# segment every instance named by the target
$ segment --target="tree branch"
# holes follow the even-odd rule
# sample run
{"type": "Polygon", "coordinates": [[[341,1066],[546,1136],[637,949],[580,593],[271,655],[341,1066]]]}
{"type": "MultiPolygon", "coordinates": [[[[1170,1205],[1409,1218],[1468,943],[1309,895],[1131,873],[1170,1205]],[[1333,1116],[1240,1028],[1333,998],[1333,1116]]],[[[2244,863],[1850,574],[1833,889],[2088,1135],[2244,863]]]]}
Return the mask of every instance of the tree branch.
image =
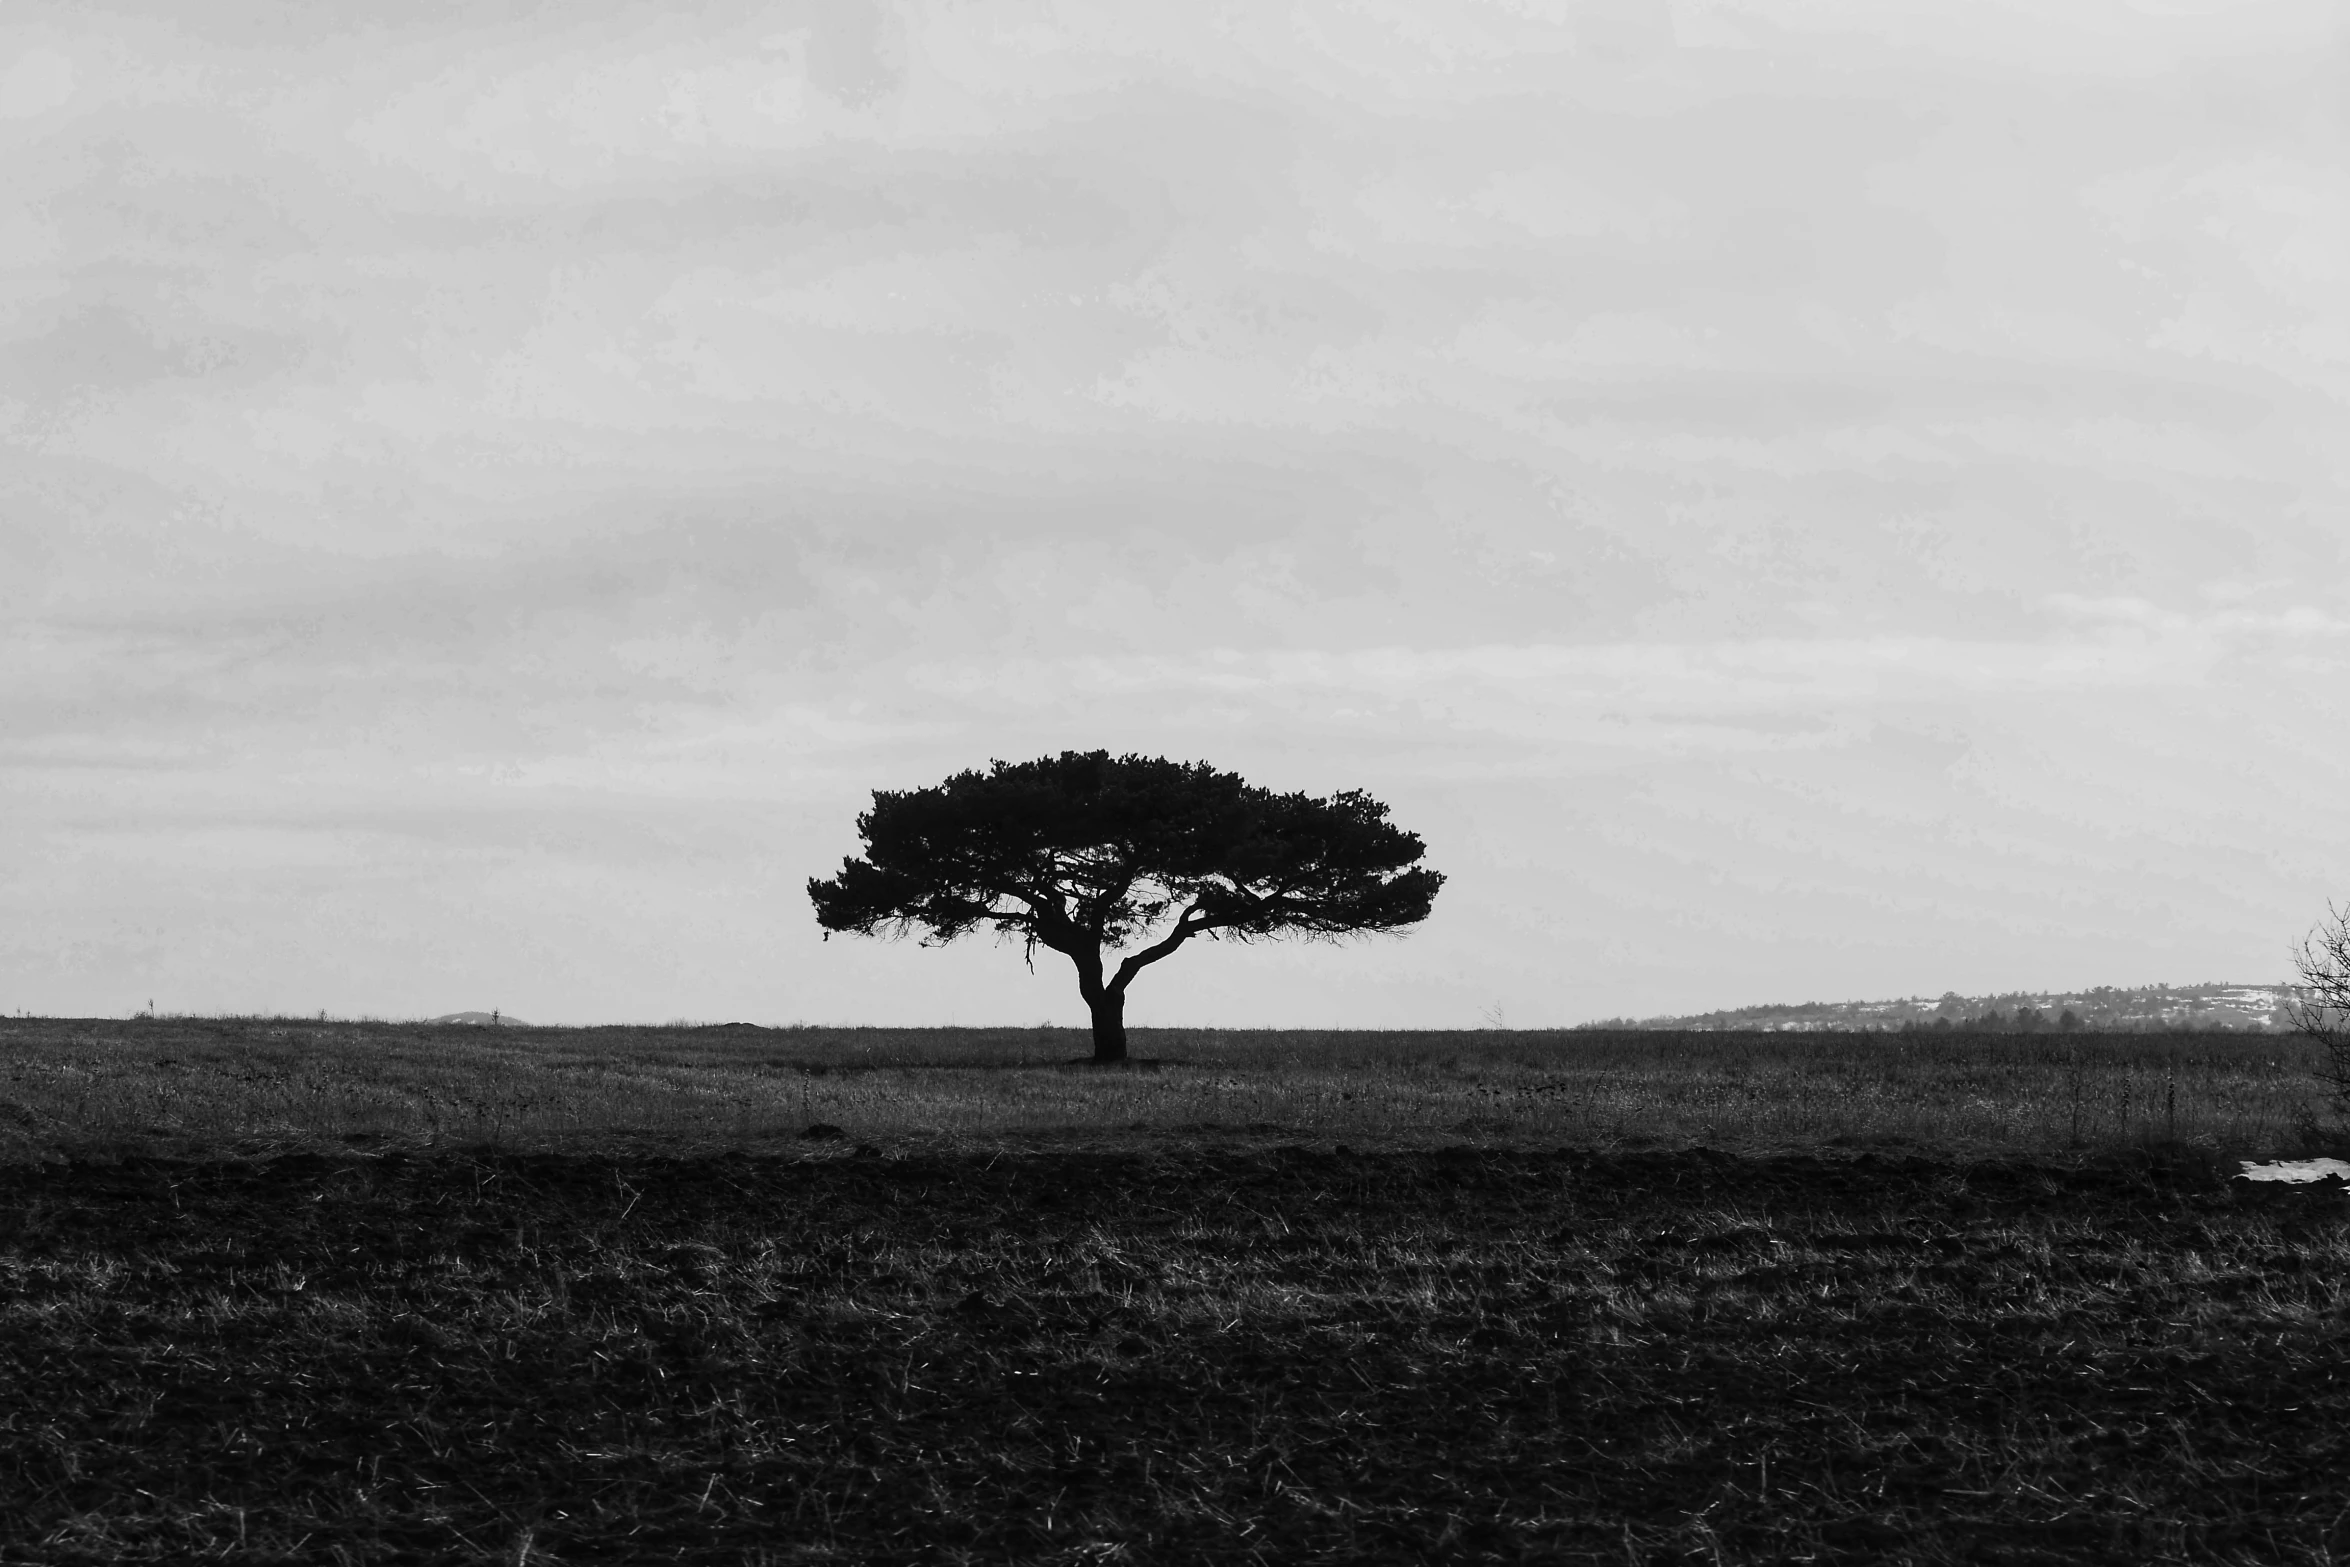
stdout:
{"type": "Polygon", "coordinates": [[[1199,913],[1199,905],[1195,904],[1184,910],[1167,936],[1123,960],[1108,988],[1115,992],[1122,992],[1134,976],[1147,966],[1169,955],[1194,935],[1223,923],[1212,918],[1195,920],[1193,916],[1199,913]]]}
{"type": "Polygon", "coordinates": [[[2328,904],[2330,924],[2319,927],[2293,954],[2304,988],[2290,1005],[2289,1020],[2301,1032],[2326,1049],[2327,1058],[2318,1075],[2333,1089],[2337,1105],[2350,1110],[2350,909],[2338,909],[2328,904]]]}

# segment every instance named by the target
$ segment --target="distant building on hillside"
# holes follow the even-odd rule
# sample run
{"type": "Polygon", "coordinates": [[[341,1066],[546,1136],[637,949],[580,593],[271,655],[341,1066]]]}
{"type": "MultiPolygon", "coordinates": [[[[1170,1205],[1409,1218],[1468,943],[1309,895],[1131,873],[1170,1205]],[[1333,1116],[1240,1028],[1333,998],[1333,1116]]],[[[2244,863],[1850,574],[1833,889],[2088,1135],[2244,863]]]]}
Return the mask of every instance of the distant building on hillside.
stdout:
{"type": "Polygon", "coordinates": [[[2294,986],[2208,983],[2190,986],[2153,985],[2062,993],[2014,993],[1970,998],[1949,992],[1930,1001],[1922,997],[1881,1001],[1764,1005],[1691,1016],[1609,1020],[1584,1027],[1718,1031],[1913,1031],[1927,1029],[1979,1032],[2022,1032],[2090,1030],[2205,1029],[2266,1031],[2289,1028],[2294,986]]]}

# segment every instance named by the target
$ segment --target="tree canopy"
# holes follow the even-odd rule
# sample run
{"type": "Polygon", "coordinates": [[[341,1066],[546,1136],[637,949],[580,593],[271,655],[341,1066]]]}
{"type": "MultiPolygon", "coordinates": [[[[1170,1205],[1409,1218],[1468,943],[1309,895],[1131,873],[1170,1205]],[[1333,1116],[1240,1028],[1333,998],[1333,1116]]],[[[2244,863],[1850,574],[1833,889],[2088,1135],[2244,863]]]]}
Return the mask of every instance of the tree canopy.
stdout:
{"type": "Polygon", "coordinates": [[[825,932],[923,934],[925,944],[941,944],[983,927],[1020,938],[1031,960],[1038,945],[1071,957],[1093,1018],[1097,1062],[1124,1059],[1123,998],[1134,977],[1196,936],[1244,941],[1286,934],[1328,939],[1402,929],[1426,918],[1444,877],[1418,864],[1425,845],[1387,820],[1387,807],[1358,790],[1318,797],[1270,792],[1207,764],[1092,751],[965,771],[925,790],[877,792],[856,824],[867,851],[807,888],[825,932]],[[1109,970],[1106,952],[1142,942],[1109,970]]]}

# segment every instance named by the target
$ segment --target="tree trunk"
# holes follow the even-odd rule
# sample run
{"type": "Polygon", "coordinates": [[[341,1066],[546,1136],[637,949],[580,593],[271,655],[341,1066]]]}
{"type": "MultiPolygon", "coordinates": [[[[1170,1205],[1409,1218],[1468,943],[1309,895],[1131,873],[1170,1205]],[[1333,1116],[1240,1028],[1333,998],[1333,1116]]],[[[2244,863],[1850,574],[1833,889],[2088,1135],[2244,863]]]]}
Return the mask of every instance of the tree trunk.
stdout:
{"type": "Polygon", "coordinates": [[[1123,1017],[1124,991],[1104,989],[1089,999],[1094,1041],[1093,1063],[1097,1065],[1117,1064],[1126,1061],[1126,1037],[1123,1017]]]}

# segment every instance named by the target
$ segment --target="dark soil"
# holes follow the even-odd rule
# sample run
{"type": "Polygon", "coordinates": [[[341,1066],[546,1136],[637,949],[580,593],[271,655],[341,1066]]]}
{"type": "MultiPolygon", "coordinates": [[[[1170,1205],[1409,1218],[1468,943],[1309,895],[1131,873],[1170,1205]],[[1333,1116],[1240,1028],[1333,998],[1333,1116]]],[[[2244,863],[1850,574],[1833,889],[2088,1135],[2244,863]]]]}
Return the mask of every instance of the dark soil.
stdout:
{"type": "Polygon", "coordinates": [[[2350,1554],[2350,1252],[2341,1190],[2230,1183],[2206,1165],[2145,1160],[2098,1171],[1679,1154],[1169,1152],[934,1161],[826,1148],[797,1160],[441,1156],[0,1168],[0,1562],[1331,1562],[2320,1563],[2350,1554]]]}

